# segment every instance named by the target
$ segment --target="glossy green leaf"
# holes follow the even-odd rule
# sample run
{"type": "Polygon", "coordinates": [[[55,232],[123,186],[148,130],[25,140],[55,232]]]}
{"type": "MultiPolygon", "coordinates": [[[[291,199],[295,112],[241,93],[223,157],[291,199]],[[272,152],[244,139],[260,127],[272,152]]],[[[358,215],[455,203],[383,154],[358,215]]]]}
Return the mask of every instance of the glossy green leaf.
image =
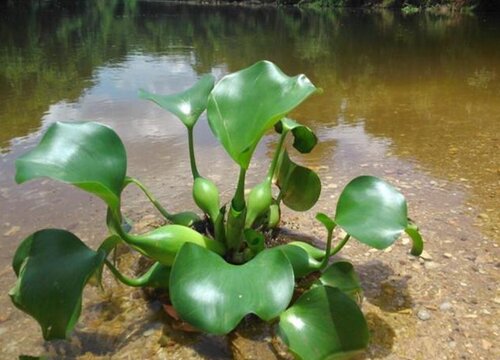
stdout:
{"type": "Polygon", "coordinates": [[[274,181],[280,189],[282,196],[283,203],[292,210],[299,211],[305,211],[310,209],[318,201],[321,191],[321,182],[317,174],[313,171],[307,168],[301,166],[295,163],[290,159],[287,151],[284,151],[279,162],[279,167],[275,175],[274,181]]]}
{"type": "Polygon", "coordinates": [[[351,181],[344,189],[340,196],[337,206],[335,221],[341,227],[349,234],[358,240],[372,247],[379,249],[383,249],[393,244],[394,242],[408,226],[407,215],[407,205],[404,196],[392,186],[384,181],[378,178],[370,176],[360,176],[351,181]]]}
{"type": "Polygon", "coordinates": [[[275,65],[268,61],[260,61],[250,67],[224,77],[214,88],[209,98],[207,109],[209,124],[214,134],[235,162],[243,168],[247,169],[256,146],[266,131],[318,89],[303,75],[292,77],[287,76],[275,65]]]}
{"type": "Polygon", "coordinates": [[[195,125],[200,116],[206,108],[208,97],[214,86],[215,80],[212,75],[205,75],[193,86],[185,91],[179,93],[168,95],[160,95],[151,93],[141,89],[139,93],[140,98],[150,100],[154,102],[164,109],[175,115],[183,122],[186,127],[191,128],[195,125]]]}
{"type": "Polygon", "coordinates": [[[16,160],[16,182],[20,183],[37,178],[46,177],[72,184],[101,198],[111,207],[116,209],[120,202],[120,195],[123,187],[127,165],[125,148],[119,137],[110,127],[94,122],[79,122],[75,123],[57,122],[50,126],[36,147],[16,160]]]}
{"type": "Polygon", "coordinates": [[[315,271],[319,270],[321,263],[313,257],[302,247],[296,246],[289,244],[285,244],[287,245],[282,245],[272,248],[272,250],[278,250],[283,252],[290,262],[292,266],[295,278],[297,279],[305,276],[315,271]]]}
{"type": "Polygon", "coordinates": [[[335,221],[325,214],[320,212],[316,214],[316,219],[322,223],[326,229],[326,230],[330,232],[333,231],[336,226],[336,225],[335,221]]]}
{"type": "Polygon", "coordinates": [[[45,229],[31,235],[23,241],[14,255],[13,266],[18,278],[14,287],[10,290],[9,294],[14,304],[19,308],[36,319],[42,328],[43,335],[46,340],[67,338],[74,327],[80,315],[83,289],[91,275],[101,266],[105,256],[104,251],[96,252],[90,249],[79,239],[68,231],[56,229],[45,229]]]}
{"type": "Polygon", "coordinates": [[[369,336],[366,320],[356,303],[339,289],[326,286],[318,286],[305,293],[285,312],[280,316],[279,329],[279,335],[293,353],[303,360],[347,359],[364,350],[368,344],[369,336]]]}
{"type": "Polygon", "coordinates": [[[222,255],[225,253],[225,246],[221,243],[205,236],[190,228],[179,225],[165,225],[145,234],[137,235],[126,234],[123,240],[132,247],[144,255],[153,259],[164,265],[171,266],[177,254],[185,243],[193,243],[222,255]]]}
{"type": "Polygon", "coordinates": [[[181,318],[197,328],[213,334],[225,334],[234,329],[245,315],[252,313],[267,321],[277,317],[288,305],[292,297],[294,285],[293,270],[288,260],[281,251],[263,251],[250,261],[242,265],[234,265],[226,263],[221,257],[205,249],[193,244],[185,244],[179,253],[173,265],[170,280],[170,296],[173,304],[181,318]]]}
{"type": "Polygon", "coordinates": [[[317,137],[312,130],[308,127],[299,123],[294,120],[288,118],[284,118],[275,125],[275,130],[280,134],[284,131],[291,131],[294,137],[293,145],[299,152],[303,153],[307,153],[311,152],[316,145],[318,141],[317,137]]]}
{"type": "Polygon", "coordinates": [[[358,301],[362,295],[361,283],[359,277],[352,264],[346,261],[339,261],[330,265],[319,278],[318,283],[327,286],[338,288],[345,293],[350,296],[353,300],[358,301]]]}
{"type": "Polygon", "coordinates": [[[413,245],[412,244],[411,254],[415,256],[418,256],[422,254],[424,247],[424,243],[421,235],[418,228],[415,224],[410,223],[406,229],[405,230],[406,233],[411,237],[413,245]]]}

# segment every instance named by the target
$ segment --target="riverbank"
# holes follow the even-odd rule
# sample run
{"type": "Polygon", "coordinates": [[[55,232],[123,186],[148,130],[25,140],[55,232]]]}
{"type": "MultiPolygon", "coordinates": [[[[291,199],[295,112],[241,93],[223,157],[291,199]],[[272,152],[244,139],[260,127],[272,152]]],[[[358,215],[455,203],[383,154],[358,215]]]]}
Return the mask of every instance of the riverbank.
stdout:
{"type": "Polygon", "coordinates": [[[273,6],[295,6],[320,9],[337,8],[379,9],[392,9],[399,10],[406,14],[417,13],[421,11],[428,11],[440,13],[469,12],[500,11],[500,2],[484,0],[251,0],[249,1],[235,0],[222,1],[218,0],[212,0],[184,1],[180,0],[175,2],[191,3],[209,5],[226,5],[228,4],[250,6],[260,6],[264,5],[273,6]]]}
{"type": "Polygon", "coordinates": [[[296,2],[300,6],[323,8],[346,8],[393,9],[400,10],[406,14],[417,13],[421,11],[428,11],[442,13],[463,12],[486,11],[497,11],[500,9],[499,4],[491,1],[481,0],[304,0],[296,2]]]}

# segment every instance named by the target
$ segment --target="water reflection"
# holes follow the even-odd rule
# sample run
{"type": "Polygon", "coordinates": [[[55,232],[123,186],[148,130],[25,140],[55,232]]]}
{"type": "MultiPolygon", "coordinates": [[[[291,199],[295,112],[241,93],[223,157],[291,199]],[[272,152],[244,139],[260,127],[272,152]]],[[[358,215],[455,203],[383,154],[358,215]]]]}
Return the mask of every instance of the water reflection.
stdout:
{"type": "MultiPolygon", "coordinates": [[[[494,198],[497,194],[499,153],[498,149],[500,49],[496,36],[500,30],[500,24],[496,20],[471,17],[442,17],[431,15],[404,17],[390,12],[370,13],[333,13],[321,14],[293,9],[253,9],[168,6],[160,2],[123,1],[116,0],[108,2],[77,2],[61,10],[49,2],[22,9],[3,5],[0,27],[0,60],[3,65],[0,70],[0,152],[10,152],[16,140],[34,132],[43,125],[56,120],[88,119],[111,123],[129,141],[140,142],[144,139],[177,139],[183,129],[176,125],[165,126],[158,119],[165,116],[160,110],[136,100],[136,90],[141,87],[166,93],[183,89],[204,73],[212,72],[218,76],[243,67],[265,57],[275,62],[289,73],[304,72],[325,90],[324,96],[316,96],[296,113],[296,117],[319,129],[343,122],[363,126],[363,131],[388,142],[392,154],[414,161],[438,176],[470,182],[480,198],[494,198]]],[[[199,131],[203,143],[214,144],[209,136],[199,131]]]]}
{"type": "MultiPolygon", "coordinates": [[[[288,73],[304,72],[325,91],[324,95],[315,97],[293,115],[321,131],[340,122],[361,127],[363,131],[387,142],[392,154],[416,162],[437,176],[469,182],[480,198],[493,199],[497,195],[499,154],[498,143],[500,80],[500,48],[497,37],[500,25],[495,19],[456,16],[441,17],[434,15],[404,17],[394,13],[333,13],[321,14],[293,9],[253,9],[170,6],[160,2],[124,1],[115,0],[108,2],[77,2],[62,9],[49,2],[21,9],[3,4],[0,26],[0,94],[0,152],[13,152],[13,143],[54,120],[90,119],[112,124],[128,142],[142,142],[146,139],[178,139],[183,129],[174,122],[168,126],[158,120],[169,115],[136,99],[136,90],[141,87],[166,93],[183,89],[204,73],[212,72],[217,76],[244,67],[264,57],[276,62],[288,73]]],[[[213,140],[199,130],[201,143],[213,144],[213,140]]],[[[488,203],[486,208],[491,210],[494,204],[488,203]]]]}

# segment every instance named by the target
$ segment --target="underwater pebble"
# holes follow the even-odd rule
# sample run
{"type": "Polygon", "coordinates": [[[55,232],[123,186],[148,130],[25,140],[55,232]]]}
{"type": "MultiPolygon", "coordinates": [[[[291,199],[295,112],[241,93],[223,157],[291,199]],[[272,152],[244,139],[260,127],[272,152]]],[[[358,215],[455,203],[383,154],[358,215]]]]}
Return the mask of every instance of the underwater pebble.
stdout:
{"type": "Polygon", "coordinates": [[[21,228],[18,226],[14,226],[12,227],[7,231],[3,234],[5,237],[6,235],[6,237],[15,235],[16,233],[20,231],[21,228]]]}
{"type": "Polygon", "coordinates": [[[427,270],[434,270],[439,268],[440,266],[440,264],[435,262],[426,262],[425,261],[424,266],[427,270]]]}
{"type": "Polygon", "coordinates": [[[417,312],[417,316],[420,320],[425,321],[429,320],[431,317],[431,316],[430,312],[426,309],[421,309],[417,312]]]}
{"type": "Polygon", "coordinates": [[[161,330],[163,326],[162,323],[154,323],[150,325],[148,330],[144,331],[143,334],[144,337],[148,337],[156,333],[156,332],[161,330]]]}
{"type": "Polygon", "coordinates": [[[453,257],[452,254],[448,253],[444,253],[443,256],[444,257],[450,259],[453,257]]]}
{"type": "Polygon", "coordinates": [[[431,256],[428,252],[424,250],[420,256],[420,258],[426,261],[432,261],[432,257],[431,256]]]}
{"type": "Polygon", "coordinates": [[[484,220],[488,220],[489,218],[489,216],[485,213],[480,213],[477,217],[480,219],[484,220]]]}
{"type": "Polygon", "coordinates": [[[157,329],[148,329],[150,330],[146,330],[143,334],[144,337],[148,337],[154,334],[156,330],[157,329]]]}
{"type": "Polygon", "coordinates": [[[482,339],[482,347],[484,350],[488,350],[492,347],[492,343],[484,339],[482,339]]]}
{"type": "Polygon", "coordinates": [[[452,304],[449,302],[442,302],[444,303],[440,304],[439,309],[442,311],[447,311],[451,309],[452,309],[452,304]]]}

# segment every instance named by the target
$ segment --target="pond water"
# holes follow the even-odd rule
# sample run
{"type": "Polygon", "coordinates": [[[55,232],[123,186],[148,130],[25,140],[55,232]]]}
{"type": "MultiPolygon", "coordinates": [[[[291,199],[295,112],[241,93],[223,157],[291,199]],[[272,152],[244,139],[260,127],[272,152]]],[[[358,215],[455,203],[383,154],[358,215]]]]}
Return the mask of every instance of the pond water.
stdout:
{"type": "MultiPolygon", "coordinates": [[[[45,227],[67,228],[95,246],[105,235],[103,203],[82,192],[47,180],[18,185],[14,181],[14,160],[36,144],[44,130],[55,121],[95,120],[112,126],[122,138],[128,151],[129,174],[141,178],[170,210],[195,209],[190,197],[187,144],[183,126],[171,115],[136,96],[139,88],[165,94],[183,90],[207,72],[219,78],[263,59],[272,60],[289,75],[304,73],[325,92],[311,98],[291,116],[313,128],[321,142],[309,157],[296,156],[302,163],[319,171],[323,179],[324,193],[316,209],[332,212],[339,189],[352,177],[363,173],[387,177],[404,191],[416,211],[415,220],[455,218],[455,223],[470,222],[470,233],[477,233],[478,239],[498,238],[500,157],[500,21],[495,17],[422,15],[406,16],[390,12],[366,12],[320,13],[295,9],[183,6],[151,1],[116,1],[84,2],[61,8],[47,1],[16,9],[0,4],[0,338],[0,345],[11,356],[40,349],[42,336],[31,320],[12,307],[6,293],[15,280],[9,265],[17,244],[33,231],[45,227]],[[22,349],[6,338],[8,333],[20,335],[28,328],[32,331],[22,349]]],[[[204,118],[196,128],[195,137],[201,171],[222,186],[224,199],[230,198],[237,175],[235,166],[214,139],[204,118]]],[[[263,172],[276,138],[269,134],[258,149],[251,168],[250,185],[263,172]]],[[[153,211],[138,193],[128,192],[124,208],[134,218],[153,211]]],[[[81,352],[93,351],[91,345],[81,352]]]]}

